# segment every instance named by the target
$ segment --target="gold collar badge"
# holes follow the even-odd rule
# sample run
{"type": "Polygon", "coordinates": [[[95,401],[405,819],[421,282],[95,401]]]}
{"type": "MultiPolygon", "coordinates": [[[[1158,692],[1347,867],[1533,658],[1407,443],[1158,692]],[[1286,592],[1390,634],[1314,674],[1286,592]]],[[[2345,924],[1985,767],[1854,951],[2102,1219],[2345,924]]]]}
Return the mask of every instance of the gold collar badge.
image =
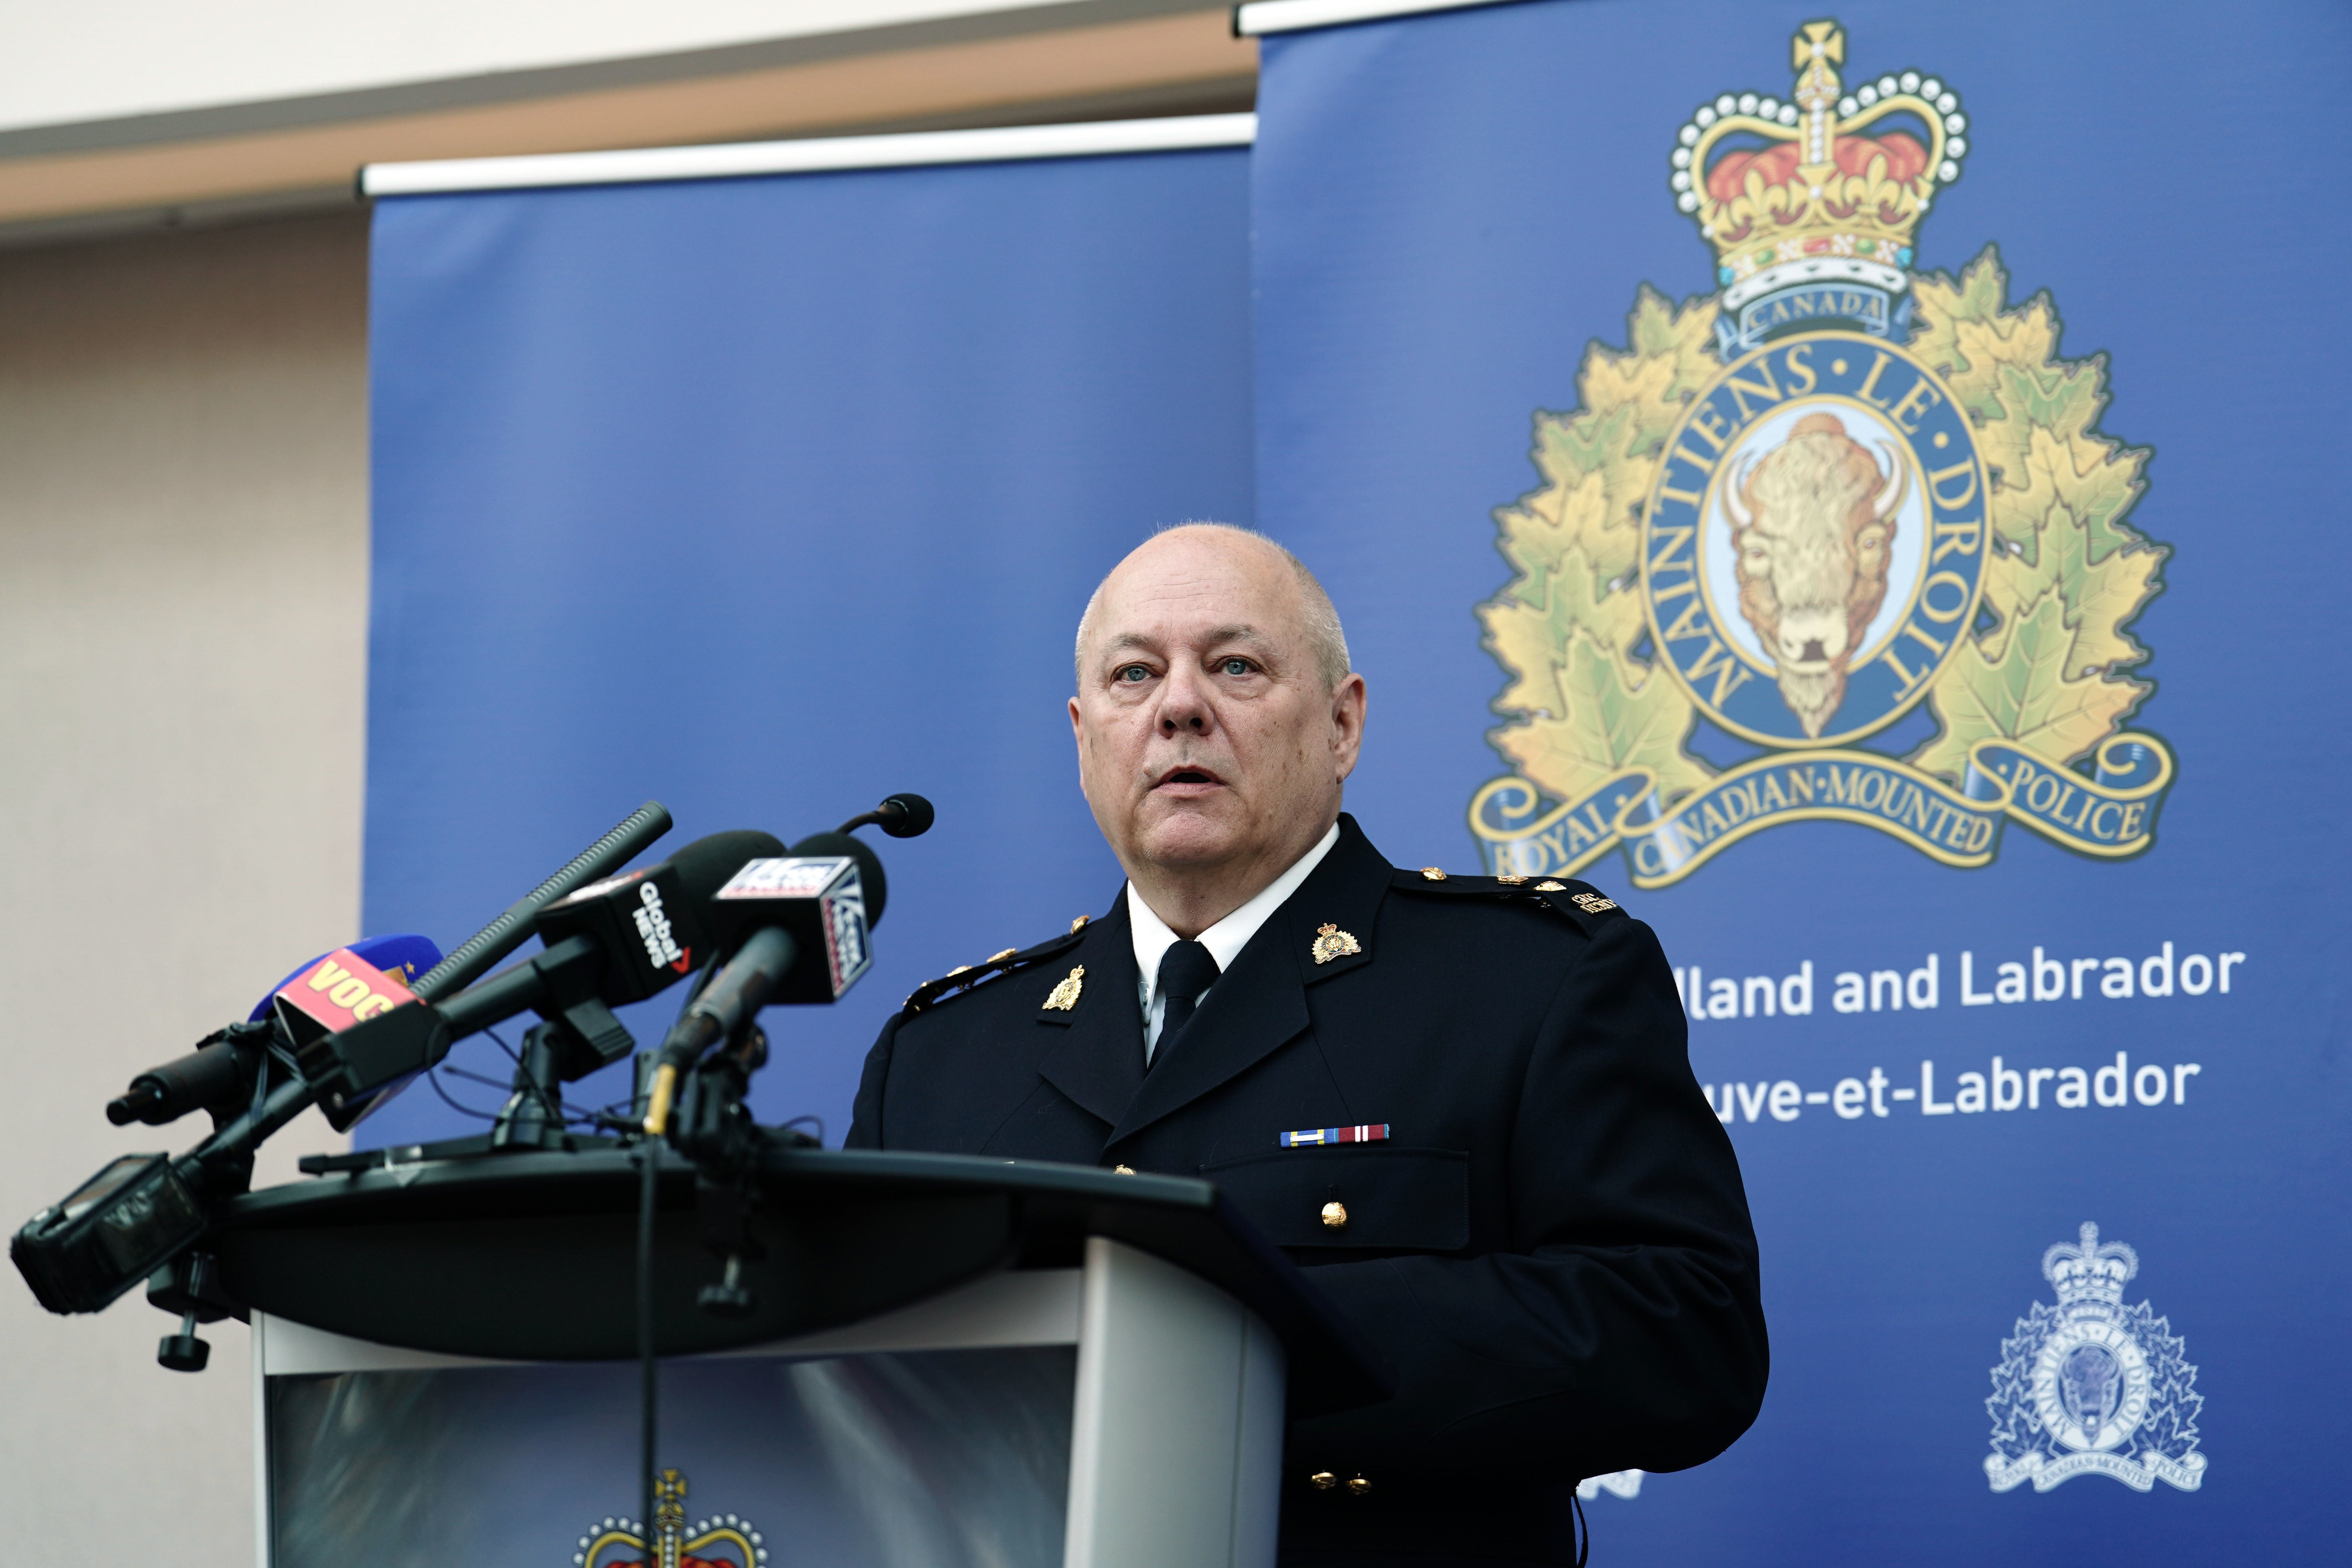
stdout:
{"type": "Polygon", "coordinates": [[[1076,966],[1055,988],[1042,1005],[1044,1010],[1069,1011],[1074,1008],[1082,993],[1085,966],[1076,966]]]}
{"type": "Polygon", "coordinates": [[[1327,922],[1320,926],[1311,949],[1315,963],[1319,966],[1339,957],[1360,953],[1362,950],[1357,939],[1351,934],[1339,929],[1334,923],[1327,922]]]}

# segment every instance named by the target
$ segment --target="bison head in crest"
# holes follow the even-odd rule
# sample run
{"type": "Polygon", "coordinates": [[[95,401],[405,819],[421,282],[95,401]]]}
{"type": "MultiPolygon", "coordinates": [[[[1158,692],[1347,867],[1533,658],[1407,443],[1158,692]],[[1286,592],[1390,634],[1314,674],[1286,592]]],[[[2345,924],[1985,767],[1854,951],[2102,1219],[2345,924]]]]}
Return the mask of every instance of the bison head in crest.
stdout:
{"type": "Polygon", "coordinates": [[[1830,413],[1813,413],[1799,420],[1786,439],[1725,484],[1722,501],[1732,523],[1741,613],[1759,635],[1776,664],[1778,687],[1809,737],[1818,739],[1844,696],[1849,661],[1885,595],[1895,517],[1908,487],[1908,469],[1895,451],[1886,450],[1886,468],[1830,413]]]}

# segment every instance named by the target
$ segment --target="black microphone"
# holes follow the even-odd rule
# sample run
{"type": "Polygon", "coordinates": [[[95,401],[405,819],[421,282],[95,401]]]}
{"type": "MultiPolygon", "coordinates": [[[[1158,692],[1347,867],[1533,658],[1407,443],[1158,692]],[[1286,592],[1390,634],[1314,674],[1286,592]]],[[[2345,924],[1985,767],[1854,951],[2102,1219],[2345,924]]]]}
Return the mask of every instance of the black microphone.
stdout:
{"type": "Polygon", "coordinates": [[[163,1125],[195,1110],[216,1107],[250,1094],[253,1055],[274,1030],[268,1023],[238,1023],[214,1033],[194,1051],[134,1077],[125,1092],[106,1105],[108,1121],[119,1127],[138,1121],[152,1125],[163,1125]]]}
{"type": "Polygon", "coordinates": [[[471,984],[527,939],[538,916],[551,904],[631,858],[669,830],[673,819],[659,801],[649,801],[579,854],[415,981],[412,990],[428,1002],[471,984]]]}
{"type": "Polygon", "coordinates": [[[540,911],[534,922],[545,951],[455,995],[401,1005],[298,1051],[298,1065],[329,1108],[366,1094],[376,1086],[437,1064],[456,1042],[527,1010],[568,1026],[574,1043],[560,1071],[571,1079],[625,1055],[634,1043],[610,1008],[648,998],[688,974],[715,950],[708,916],[714,894],[744,862],[782,853],[782,842],[765,832],[743,830],[711,835],[685,847],[667,860],[583,888],[540,911]]]}
{"type": "MultiPolygon", "coordinates": [[[[247,1106],[187,1155],[129,1155],[112,1162],[68,1198],[35,1215],[10,1240],[9,1255],[43,1306],[54,1312],[95,1312],[202,1239],[215,1202],[248,1186],[255,1149],[319,1099],[310,1071],[269,1084],[274,1050],[255,1049],[255,1076],[241,1094],[207,1107],[222,1116],[247,1094],[247,1106]]],[[[327,956],[289,976],[268,1000],[281,1036],[291,1029],[288,1003],[322,1031],[308,1044],[315,1064],[320,1048],[331,1058],[338,1014],[355,1021],[352,1032],[375,1028],[395,1015],[427,1011],[427,1002],[400,1000],[402,995],[433,997],[464,984],[519,943],[538,910],[631,857],[669,827],[667,811],[649,802],[411,984],[415,963],[432,962],[424,938],[377,938],[327,956]],[[377,947],[379,943],[413,943],[407,950],[377,947]],[[374,952],[383,968],[360,957],[374,952]]],[[[352,1089],[326,1110],[339,1129],[377,1100],[353,1081],[352,1089]]],[[[182,1091],[214,1096],[223,1089],[215,1057],[201,1072],[180,1073],[182,1091]]],[[[141,1089],[125,1108],[134,1119],[167,1108],[141,1089]]],[[[371,1087],[394,1086],[403,1071],[370,1078],[371,1087]]],[[[182,1340],[193,1338],[193,1321],[184,1321],[182,1340]]]]}
{"type": "Polygon", "coordinates": [[[665,1038],[650,1089],[646,1131],[657,1137],[666,1131],[679,1075],[714,1045],[733,1036],[764,1006],[773,1003],[833,1003],[861,977],[871,963],[870,934],[887,902],[887,884],[880,860],[867,845],[839,831],[807,838],[782,857],[751,860],[718,889],[709,906],[709,919],[729,958],[665,1038]]]}
{"type": "Polygon", "coordinates": [[[583,888],[539,914],[536,931],[550,949],[575,935],[588,934],[612,960],[602,998],[612,1005],[644,1000],[687,975],[710,957],[715,934],[707,924],[711,900],[746,863],[785,853],[780,839],[759,830],[735,830],[708,836],[683,847],[667,861],[583,888]]]}
{"type": "Polygon", "coordinates": [[[850,819],[835,830],[845,836],[864,826],[877,825],[888,836],[901,838],[919,836],[932,827],[935,818],[934,807],[924,796],[904,792],[887,796],[877,809],[850,819]]]}

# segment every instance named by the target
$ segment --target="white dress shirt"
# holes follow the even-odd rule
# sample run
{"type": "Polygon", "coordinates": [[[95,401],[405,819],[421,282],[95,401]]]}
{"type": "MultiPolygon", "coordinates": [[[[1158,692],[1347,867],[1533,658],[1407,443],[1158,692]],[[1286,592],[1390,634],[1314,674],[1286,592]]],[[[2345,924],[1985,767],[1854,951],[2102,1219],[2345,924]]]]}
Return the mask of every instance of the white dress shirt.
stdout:
{"type": "MultiPolygon", "coordinates": [[[[1287,900],[1337,842],[1339,829],[1336,822],[1312,847],[1267,887],[1196,938],[1210,951],[1222,975],[1269,916],[1287,900]]],[[[1134,949],[1138,964],[1139,999],[1143,1015],[1146,1059],[1150,1062],[1162,1026],[1166,998],[1157,991],[1160,964],[1169,947],[1181,939],[1145,903],[1130,881],[1126,890],[1134,949]]]]}

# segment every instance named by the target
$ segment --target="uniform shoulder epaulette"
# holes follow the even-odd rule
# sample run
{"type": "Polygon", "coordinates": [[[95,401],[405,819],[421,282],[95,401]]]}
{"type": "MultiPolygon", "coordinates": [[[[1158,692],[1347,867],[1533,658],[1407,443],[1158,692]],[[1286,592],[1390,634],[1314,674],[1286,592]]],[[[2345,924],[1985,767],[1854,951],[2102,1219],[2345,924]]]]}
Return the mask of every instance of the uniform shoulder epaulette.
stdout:
{"type": "Polygon", "coordinates": [[[978,965],[961,965],[946,974],[919,985],[907,997],[905,1011],[919,1013],[948,996],[1001,974],[1010,973],[1066,952],[1079,943],[1088,921],[1086,916],[1077,917],[1067,932],[1025,949],[1005,949],[978,965]]]}
{"type": "Polygon", "coordinates": [[[1399,869],[1392,878],[1392,887],[1401,891],[1444,896],[1528,901],[1544,905],[1565,916],[1589,935],[1599,920],[1630,918],[1617,902],[1588,883],[1554,878],[1508,874],[1493,876],[1452,874],[1433,866],[1412,870],[1399,869]]]}

